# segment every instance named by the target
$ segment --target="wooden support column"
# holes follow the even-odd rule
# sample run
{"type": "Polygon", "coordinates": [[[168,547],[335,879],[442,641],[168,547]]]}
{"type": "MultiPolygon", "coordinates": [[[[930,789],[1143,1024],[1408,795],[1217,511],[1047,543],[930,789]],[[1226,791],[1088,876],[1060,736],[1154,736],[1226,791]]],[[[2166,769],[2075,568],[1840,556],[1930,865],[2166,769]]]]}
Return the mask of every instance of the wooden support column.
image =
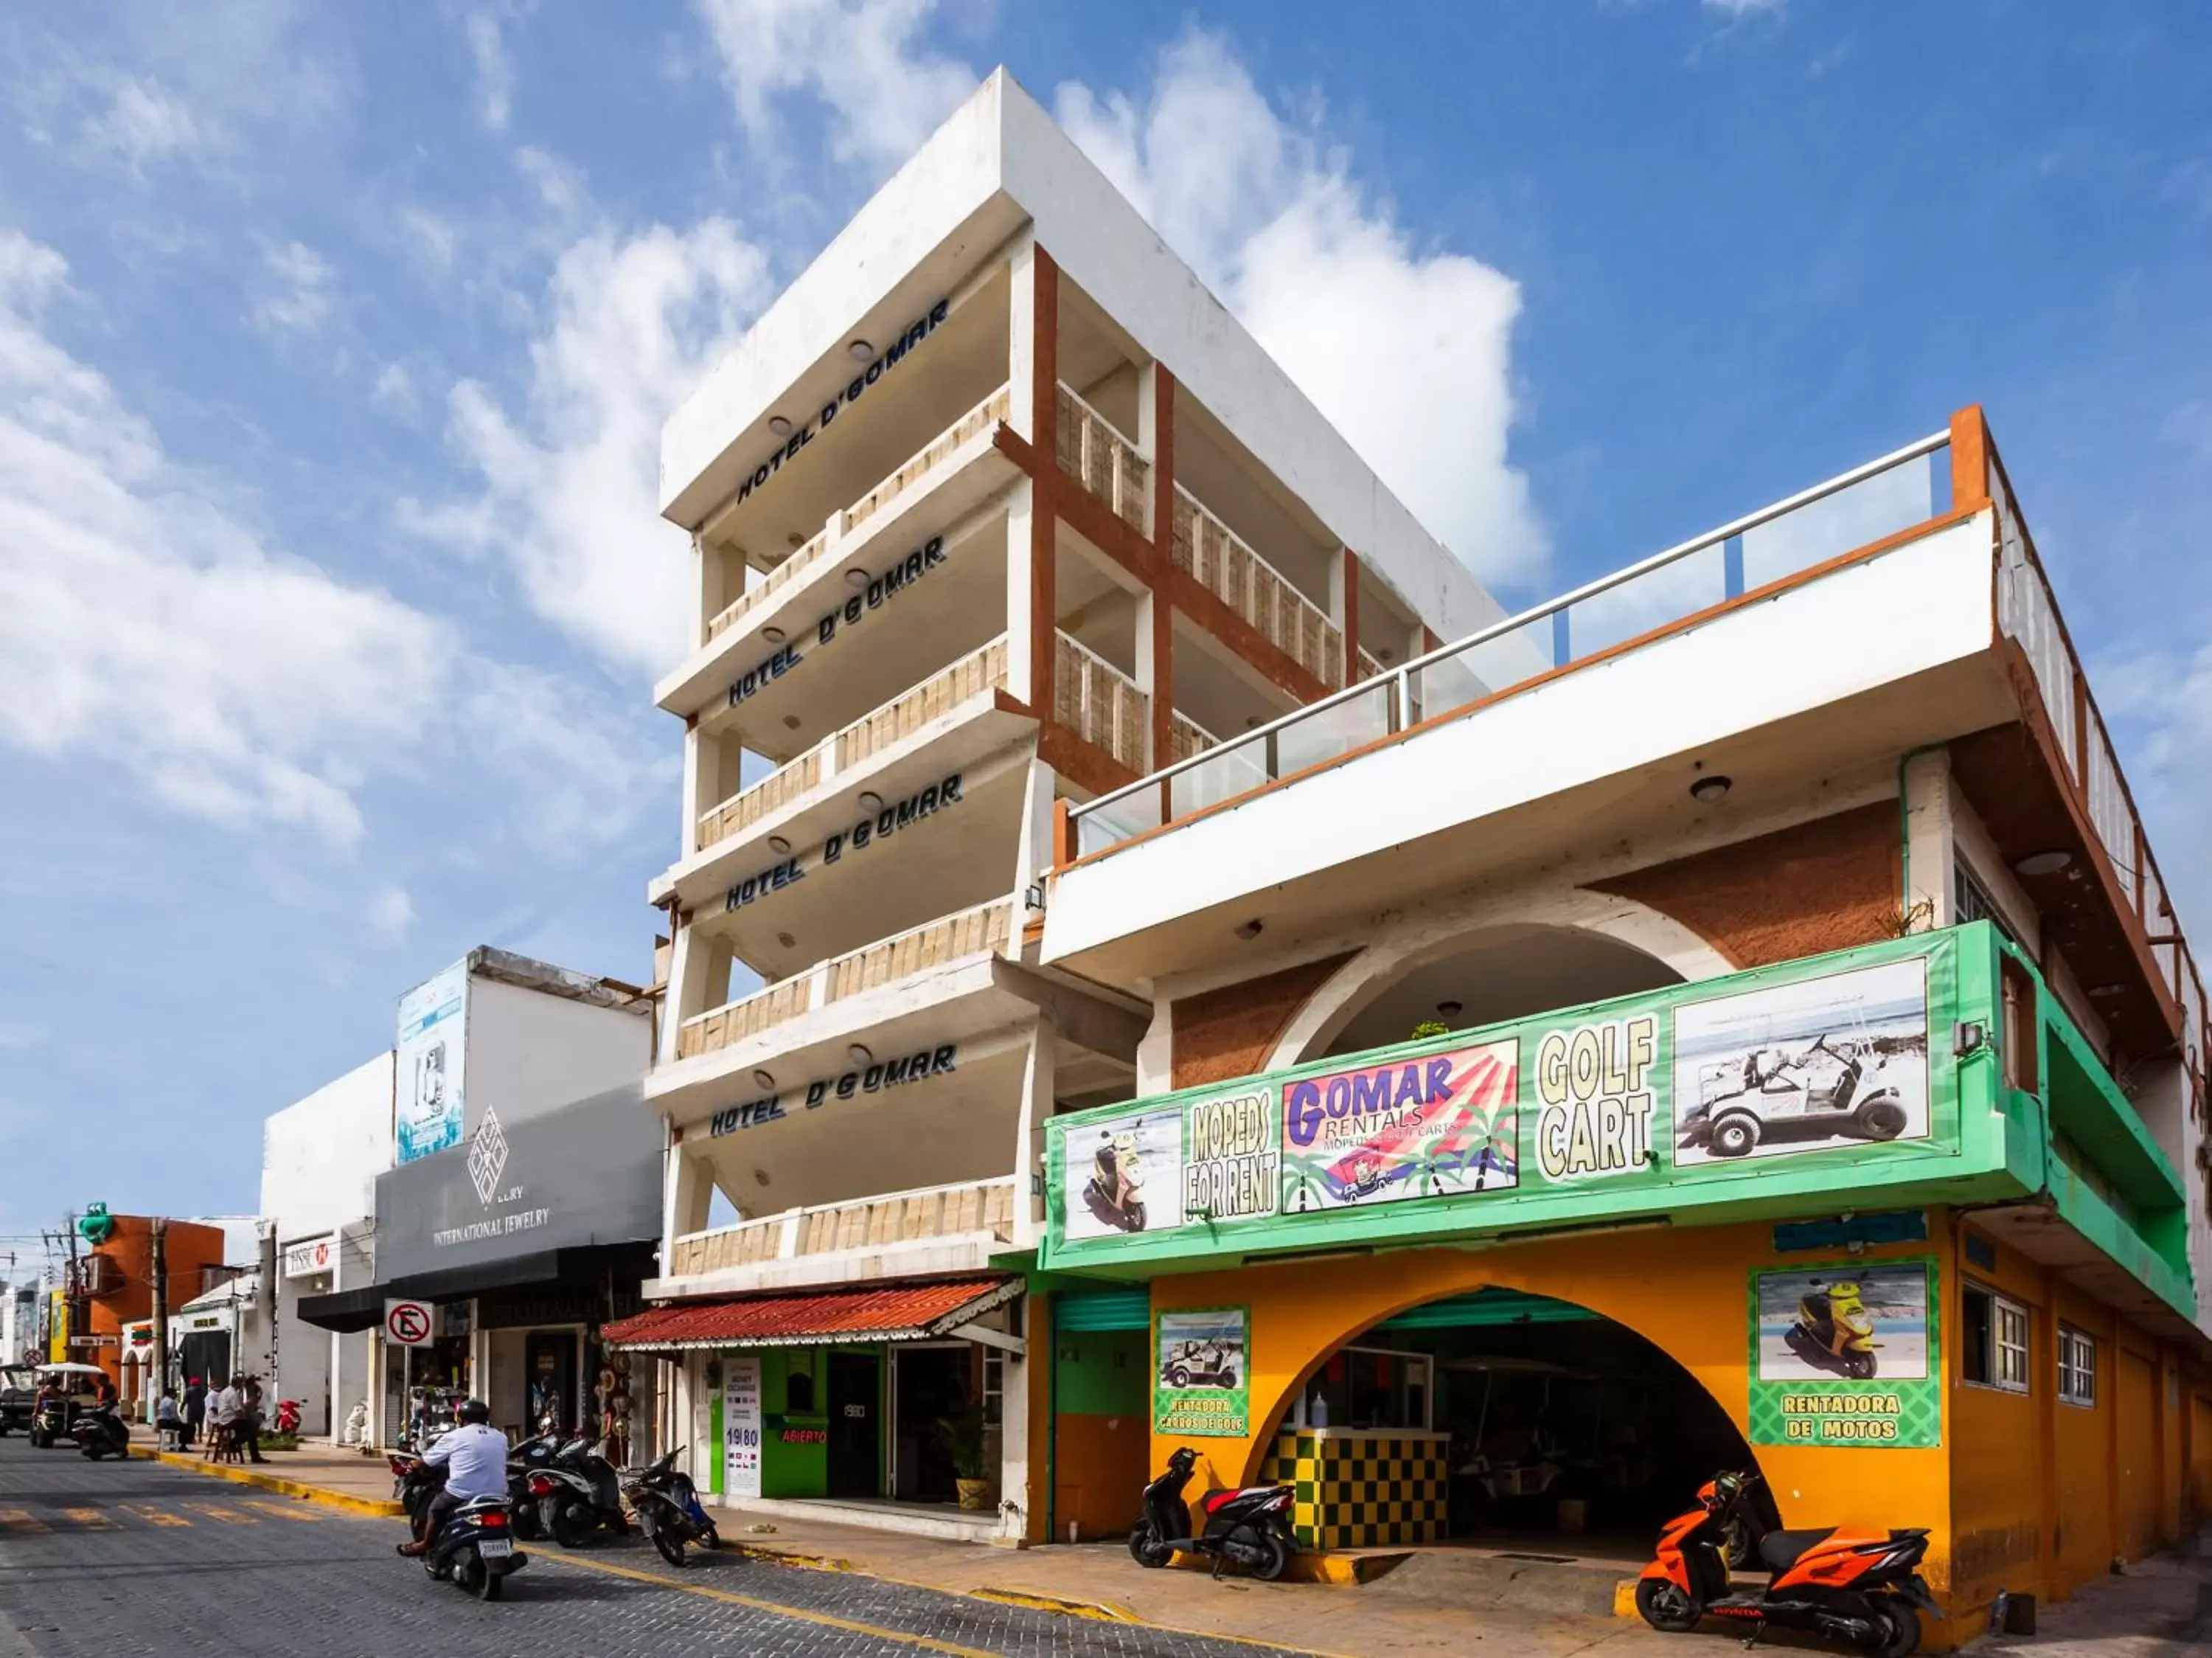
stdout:
{"type": "Polygon", "coordinates": [[[1032,431],[1037,465],[1032,477],[1032,509],[1030,517],[1030,680],[1024,694],[1033,712],[1042,720],[1053,717],[1056,654],[1056,530],[1060,507],[1060,476],[1057,463],[1057,328],[1059,274],[1056,264],[1041,246],[1034,249],[1034,341],[1032,357],[1032,431]]]}
{"type": "Polygon", "coordinates": [[[1949,424],[1953,509],[1971,508],[1988,502],[1989,496],[1990,444],[1988,429],[1981,405],[1972,405],[1954,414],[1949,424]]]}
{"type": "Polygon", "coordinates": [[[1358,555],[1350,547],[1341,547],[1343,603],[1340,620],[1343,633],[1344,654],[1344,684],[1348,686],[1358,682],[1359,676],[1359,589],[1361,566],[1358,555]]]}

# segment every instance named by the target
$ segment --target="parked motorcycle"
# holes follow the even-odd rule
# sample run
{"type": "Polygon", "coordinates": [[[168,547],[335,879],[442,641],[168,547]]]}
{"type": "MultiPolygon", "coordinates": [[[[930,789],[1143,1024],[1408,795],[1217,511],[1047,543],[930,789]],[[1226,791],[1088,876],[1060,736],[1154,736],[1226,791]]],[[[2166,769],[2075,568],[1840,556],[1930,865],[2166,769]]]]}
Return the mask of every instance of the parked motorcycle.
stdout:
{"type": "Polygon", "coordinates": [[[627,1530],[619,1480],[614,1468],[599,1451],[597,1440],[580,1436],[566,1442],[550,1461],[527,1476],[528,1492],[538,1502],[539,1522],[544,1533],[564,1548],[578,1547],[602,1527],[619,1536],[627,1530]]]}
{"type": "Polygon", "coordinates": [[[301,1406],[299,1401],[289,1399],[277,1400],[275,1424],[276,1431],[283,1434],[296,1435],[299,1431],[301,1420],[301,1406]]]}
{"type": "Polygon", "coordinates": [[[679,1568],[686,1564],[686,1545],[693,1544],[710,1549],[719,1545],[718,1533],[699,1503],[692,1479],[674,1466],[685,1448],[680,1446],[645,1468],[626,1471],[623,1492],[636,1514],[639,1525],[666,1562],[679,1568]]]}
{"type": "Polygon", "coordinates": [[[97,1460],[106,1454],[122,1458],[128,1455],[129,1435],[117,1407],[112,1404],[98,1405],[77,1414],[69,1430],[85,1459],[97,1460]]]}
{"type": "Polygon", "coordinates": [[[445,1519],[422,1558],[432,1580],[447,1579],[482,1601],[497,1600],[502,1597],[504,1578],[528,1564],[528,1556],[515,1546],[506,1497],[487,1496],[464,1501],[445,1519]]]}
{"type": "Polygon", "coordinates": [[[1872,1339],[1874,1320],[1863,1304],[1860,1285],[1855,1281],[1838,1281],[1823,1287],[1816,1281],[1801,1299],[1797,1320],[1785,1332],[1784,1340],[1793,1352],[1809,1365],[1854,1380],[1869,1380],[1877,1375],[1876,1343],[1872,1339]]]}
{"type": "Polygon", "coordinates": [[[1918,1613],[1937,1612],[1932,1595],[1917,1570],[1928,1549],[1926,1528],[1893,1529],[1883,1534],[1834,1528],[1767,1531],[1757,1542],[1757,1557],[1773,1574],[1765,1587],[1734,1585],[1724,1557],[1728,1528],[1761,1479],[1756,1473],[1723,1472],[1700,1488],[1697,1508],[1666,1524],[1653,1562],[1639,1576],[1635,1597],[1638,1611],[1650,1626],[1663,1632],[1686,1632],[1707,1615],[1750,1624],[1753,1641],[1770,1624],[1805,1631],[1886,1658],[1908,1658],[1922,1638],[1918,1613]]]}
{"type": "Polygon", "coordinates": [[[541,1535],[539,1499],[531,1491],[530,1476],[551,1464],[565,1442],[565,1436],[556,1430],[550,1430],[512,1447],[508,1460],[508,1490],[514,1534],[522,1540],[532,1540],[541,1535]]]}
{"type": "Polygon", "coordinates": [[[1191,1535],[1188,1509],[1182,1494],[1192,1478],[1197,1453],[1185,1446],[1170,1453],[1166,1471],[1144,1490],[1144,1516],[1129,1537],[1130,1553],[1141,1567],[1164,1568],[1178,1551],[1214,1557],[1216,1578],[1224,1563],[1243,1565],[1261,1581],[1273,1582],[1283,1576],[1298,1547],[1290,1521],[1296,1490],[1288,1484],[1212,1491],[1200,1500],[1205,1527],[1196,1537],[1191,1535]]]}

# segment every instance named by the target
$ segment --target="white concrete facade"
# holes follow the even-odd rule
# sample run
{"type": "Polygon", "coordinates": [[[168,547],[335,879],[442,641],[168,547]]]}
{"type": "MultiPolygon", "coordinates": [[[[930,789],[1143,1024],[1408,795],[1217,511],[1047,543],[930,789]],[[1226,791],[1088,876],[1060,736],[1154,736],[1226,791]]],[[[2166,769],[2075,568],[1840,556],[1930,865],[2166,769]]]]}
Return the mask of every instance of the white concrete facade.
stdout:
{"type": "MultiPolygon", "coordinates": [[[[1054,1112],[1127,1097],[1137,1085],[1146,1004],[1038,966],[1037,911],[1066,807],[1419,652],[1428,634],[1487,623],[1499,610],[1030,96],[996,73],[856,216],[666,424],[660,458],[663,515],[694,533],[692,636],[654,694],[687,724],[679,856],[649,892],[671,914],[673,951],[657,1061],[646,1088],[671,1125],[661,1274],[647,1294],[661,1303],[975,1273],[1037,1237],[1042,1125],[1054,1112]],[[717,1192],[738,1219],[708,1228],[717,1192]]],[[[1028,1527],[1025,1366],[1005,1356],[997,1529],[1028,1527]]],[[[705,1420],[696,1362],[677,1378],[670,1421],[705,1420]]]]}

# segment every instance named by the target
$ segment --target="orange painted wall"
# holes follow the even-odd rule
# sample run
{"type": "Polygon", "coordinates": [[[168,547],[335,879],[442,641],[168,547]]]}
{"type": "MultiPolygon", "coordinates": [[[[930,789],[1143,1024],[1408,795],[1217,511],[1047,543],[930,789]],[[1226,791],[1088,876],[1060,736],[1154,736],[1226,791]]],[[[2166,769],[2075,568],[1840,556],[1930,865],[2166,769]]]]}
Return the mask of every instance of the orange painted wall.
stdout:
{"type": "MultiPolygon", "coordinates": [[[[2094,1408],[2063,1404],[2055,1408],[2056,1501],[2050,1594],[2063,1599],[2081,1584],[2107,1575],[2113,1550],[2112,1469],[2113,1389],[2112,1316],[2108,1309],[2062,1284],[2057,1289],[2056,1310],[2059,1317],[2097,1338],[2100,1365],[2098,1396],[2094,1408]]],[[[2055,1376],[2046,1380],[2055,1392],[2055,1376]]]]}
{"type": "MultiPolygon", "coordinates": [[[[2040,1594],[2046,1570],[2044,1548],[2056,1469],[2049,1437],[2056,1391],[2049,1387],[2025,1395],[1963,1382],[1963,1351],[1960,1339],[1961,1285],[1968,1278],[2034,1307],[2045,1298],[2046,1276],[2041,1268],[2008,1248],[1992,1244],[1997,1265],[1994,1269],[1968,1264],[1960,1253],[1944,1288],[1945,1368],[1951,1388],[1948,1441],[1952,1466],[1953,1601],[1960,1609],[1984,1606],[2001,1588],[2040,1594]]],[[[2031,1376],[2056,1365],[2050,1320],[2031,1314],[2031,1376]]]]}
{"type": "MultiPolygon", "coordinates": [[[[150,1218],[143,1216],[115,1216],[115,1229],[108,1240],[90,1253],[106,1256],[115,1262],[118,1286],[110,1293],[88,1298],[87,1323],[91,1333],[115,1338],[112,1344],[72,1352],[82,1362],[97,1362],[112,1381],[121,1384],[121,1326],[149,1318],[153,1304],[150,1218]]],[[[164,1250],[169,1283],[168,1305],[172,1312],[198,1294],[203,1267],[222,1265],[223,1235],[219,1228],[175,1221],[167,1223],[164,1250]]]]}
{"type": "MultiPolygon", "coordinates": [[[[1569,1300],[1636,1330],[1681,1362],[1741,1428],[1747,1417],[1748,1271],[1755,1266],[1812,1265],[1806,1257],[1774,1255],[1770,1228],[1762,1225],[1559,1239],[1475,1252],[1443,1251],[1340,1257],[1154,1280],[1154,1308],[1246,1303],[1251,1307],[1251,1434],[1243,1440],[1205,1442],[1194,1491],[1253,1480],[1274,1425],[1302,1383],[1329,1353],[1362,1329],[1406,1308],[1493,1285],[1569,1300]]],[[[1949,1460],[1944,1449],[1847,1450],[1813,1446],[1753,1448],[1787,1525],[1927,1526],[1934,1534],[1928,1576],[1940,1594],[1948,1587],[1950,1537],[1949,1460]]],[[[1943,1254],[1941,1228],[1930,1244],[1869,1251],[1869,1260],[1943,1254]]],[[[1173,1443],[1156,1436],[1150,1450],[1152,1466],[1162,1465],[1173,1443]]]]}
{"type": "Polygon", "coordinates": [[[2212,1516],[2212,1393],[2199,1387],[2190,1393],[2189,1493],[2192,1523],[2212,1516]]]}
{"type": "Polygon", "coordinates": [[[2152,1357],[2133,1350],[2124,1338],[2116,1374],[2117,1450],[2115,1484],[2118,1511],[2117,1553],[2130,1560],[2155,1550],[2161,1541],[2159,1518],[2160,1476],[2157,1458],[2158,1373],[2152,1357]]]}

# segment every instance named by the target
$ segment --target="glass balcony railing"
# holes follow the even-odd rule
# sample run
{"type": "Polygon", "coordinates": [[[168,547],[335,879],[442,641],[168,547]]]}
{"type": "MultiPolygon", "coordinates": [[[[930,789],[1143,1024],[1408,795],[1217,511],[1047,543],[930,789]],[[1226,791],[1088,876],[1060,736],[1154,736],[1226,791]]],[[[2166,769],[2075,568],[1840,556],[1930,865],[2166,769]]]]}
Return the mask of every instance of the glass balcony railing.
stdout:
{"type": "Polygon", "coordinates": [[[1374,676],[1072,810],[1079,856],[1096,854],[1161,825],[1160,784],[1165,782],[1175,820],[1243,795],[1418,724],[1522,686],[1934,517],[1949,508],[1948,430],[1496,624],[1389,671],[1363,655],[1361,667],[1374,676]]]}

